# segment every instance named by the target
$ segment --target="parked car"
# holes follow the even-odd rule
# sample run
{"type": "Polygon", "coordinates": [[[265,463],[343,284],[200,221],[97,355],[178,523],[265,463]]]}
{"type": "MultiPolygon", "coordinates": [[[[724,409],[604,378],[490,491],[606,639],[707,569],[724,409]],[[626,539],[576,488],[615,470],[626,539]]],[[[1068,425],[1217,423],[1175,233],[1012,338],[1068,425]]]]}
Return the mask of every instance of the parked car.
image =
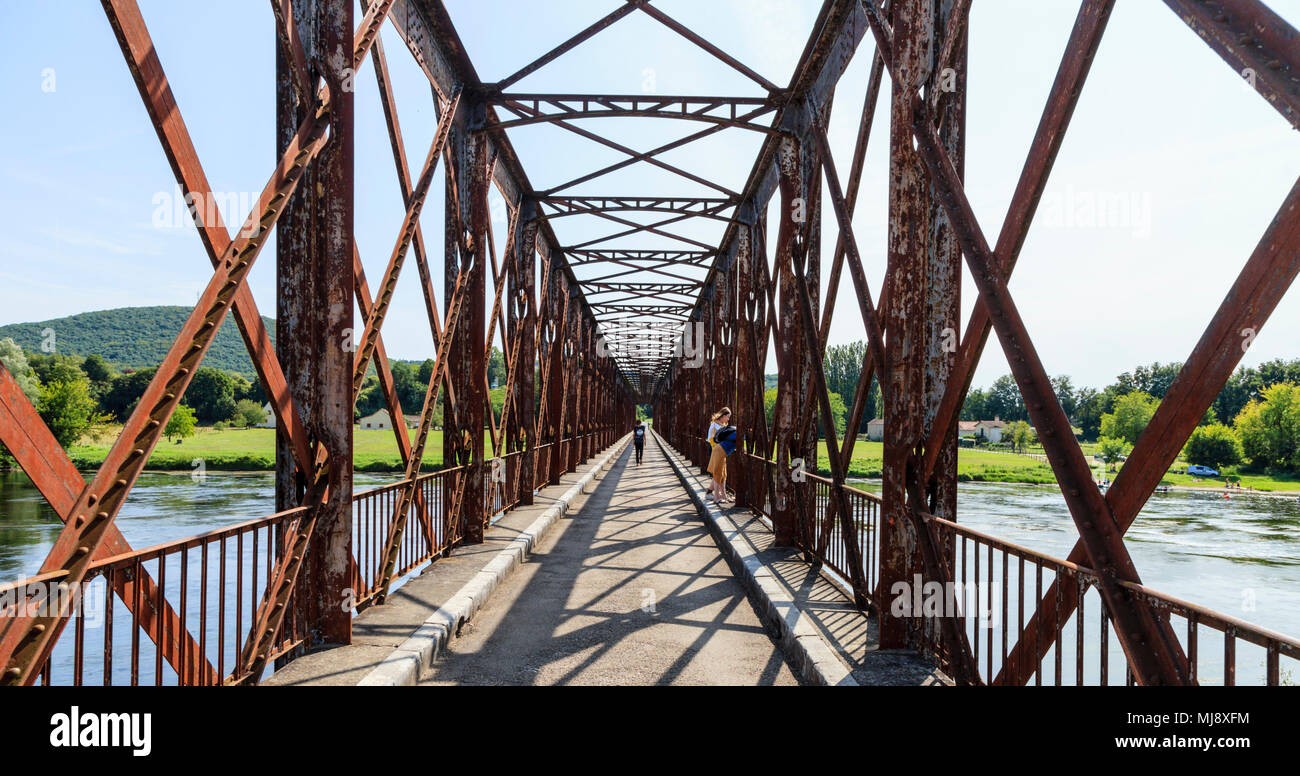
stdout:
{"type": "Polygon", "coordinates": [[[1189,465],[1187,468],[1187,474],[1199,476],[1220,476],[1218,471],[1208,467],[1199,465],[1189,465]]]}

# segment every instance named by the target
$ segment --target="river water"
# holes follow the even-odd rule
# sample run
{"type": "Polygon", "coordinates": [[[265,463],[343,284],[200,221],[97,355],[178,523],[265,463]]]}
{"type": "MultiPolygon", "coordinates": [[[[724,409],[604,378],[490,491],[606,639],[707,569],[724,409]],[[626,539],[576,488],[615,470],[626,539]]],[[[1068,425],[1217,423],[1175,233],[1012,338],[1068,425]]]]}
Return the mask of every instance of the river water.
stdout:
{"type": "MultiPolygon", "coordinates": [[[[1177,492],[1153,495],[1125,539],[1146,586],[1291,636],[1300,634],[1300,503],[1296,499],[1258,495],[1177,492]]],[[[142,475],[116,522],[132,546],[139,549],[273,513],[273,482],[271,473],[209,473],[199,481],[188,474],[149,473],[142,475]]],[[[959,522],[992,535],[1056,557],[1066,557],[1078,536],[1059,490],[1053,486],[1013,484],[964,483],[959,486],[959,522]]],[[[58,534],[61,522],[22,473],[0,473],[0,582],[35,573],[58,534]]],[[[358,473],[354,484],[357,490],[390,483],[400,476],[358,473]]],[[[854,483],[865,490],[878,491],[878,480],[854,483]]],[[[1237,669],[1255,671],[1254,664],[1237,669]]]]}
{"type": "MultiPolygon", "coordinates": [[[[1234,493],[1226,500],[1221,492],[1178,491],[1152,495],[1124,539],[1146,587],[1294,637],[1300,634],[1300,502],[1294,497],[1234,493]]],[[[1001,483],[960,483],[958,498],[958,522],[993,536],[1057,558],[1066,558],[1079,536],[1057,486],[1001,483]]],[[[1202,627],[1200,665],[1205,682],[1221,681],[1223,638],[1202,627]]],[[[1262,650],[1238,641],[1237,678],[1240,684],[1255,683],[1263,674],[1262,650]]],[[[1085,640],[1086,674],[1095,678],[1095,634],[1085,640]]],[[[1110,682],[1123,681],[1122,664],[1117,662],[1117,642],[1112,642],[1110,682]]],[[[1085,628],[1094,629],[1098,610],[1095,593],[1090,593],[1085,605],[1091,607],[1085,628]]],[[[1015,564],[1011,564],[1010,615],[1014,631],[1016,587],[1015,564]]],[[[1067,644],[1064,671],[1067,684],[1074,673],[1073,644],[1067,644]]],[[[1300,681],[1294,661],[1281,660],[1285,680],[1300,681]]],[[[994,610],[1000,606],[1000,565],[994,570],[994,610]]],[[[879,481],[858,481],[853,486],[878,494],[879,481]]],[[[1175,630],[1181,638],[1185,620],[1174,617],[1175,630]]],[[[1068,640],[1074,637],[1072,620],[1064,629],[1068,640]]],[[[993,649],[998,651],[1000,633],[993,633],[993,649]]],[[[1027,607],[1035,589],[1028,582],[1027,607]]],[[[989,629],[1000,631],[1000,623],[993,623],[989,629]]]]}
{"type": "MultiPolygon", "coordinates": [[[[269,515],[274,512],[274,482],[272,473],[207,473],[201,477],[186,473],[145,472],[141,475],[115,522],[133,548],[138,549],[183,538],[232,524],[269,515]]],[[[36,572],[60,531],[62,523],[27,477],[21,472],[0,472],[0,581],[10,581],[36,572]]],[[[398,474],[355,473],[354,488],[360,490],[390,483],[401,478],[398,474]]]]}

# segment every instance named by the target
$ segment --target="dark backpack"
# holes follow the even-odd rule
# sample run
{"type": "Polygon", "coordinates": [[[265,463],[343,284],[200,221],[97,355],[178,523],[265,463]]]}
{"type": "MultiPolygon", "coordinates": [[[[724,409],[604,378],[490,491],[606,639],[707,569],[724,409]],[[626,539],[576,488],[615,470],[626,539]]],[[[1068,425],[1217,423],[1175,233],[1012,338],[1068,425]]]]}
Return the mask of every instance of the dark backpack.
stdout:
{"type": "Polygon", "coordinates": [[[715,442],[720,444],[724,442],[734,442],[737,429],[733,425],[728,425],[716,431],[713,438],[715,442]]]}

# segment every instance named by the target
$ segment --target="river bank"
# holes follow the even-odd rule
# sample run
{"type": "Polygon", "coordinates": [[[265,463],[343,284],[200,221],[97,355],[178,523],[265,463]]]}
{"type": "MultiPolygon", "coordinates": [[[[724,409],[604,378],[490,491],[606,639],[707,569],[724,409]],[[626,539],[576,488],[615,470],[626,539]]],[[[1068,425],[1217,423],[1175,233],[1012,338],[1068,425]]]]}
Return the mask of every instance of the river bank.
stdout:
{"type": "MultiPolygon", "coordinates": [[[[965,483],[1056,484],[1056,478],[1049,464],[1040,456],[961,448],[958,452],[958,481],[965,483]]],[[[1294,476],[1244,472],[1229,472],[1240,479],[1241,489],[1233,488],[1229,492],[1233,494],[1241,492],[1267,493],[1289,496],[1300,495],[1300,479],[1294,476]]],[[[881,442],[859,441],[854,445],[854,453],[846,472],[850,479],[880,479],[883,472],[883,446],[881,442]]],[[[1208,480],[1180,473],[1186,462],[1177,462],[1162,478],[1161,487],[1199,492],[1223,492],[1227,488],[1224,480],[1208,480]]],[[[1120,462],[1112,471],[1104,464],[1089,458],[1094,481],[1113,480],[1125,464],[1120,462]]],[[[825,442],[819,444],[818,471],[830,471],[825,442]]]]}
{"type": "MultiPolygon", "coordinates": [[[[218,429],[201,426],[194,435],[177,443],[166,439],[153,451],[145,468],[150,471],[191,473],[195,471],[266,472],[275,470],[275,429],[218,429]]],[[[1026,455],[997,451],[960,448],[958,455],[958,481],[965,482],[1032,484],[1055,484],[1057,479],[1042,455],[1026,455]]],[[[354,471],[381,474],[400,472],[403,468],[392,429],[354,429],[354,471]]],[[[1226,472],[1240,478],[1241,491],[1234,488],[1229,493],[1252,492],[1291,496],[1300,495],[1300,478],[1243,472],[1226,472]]],[[[103,428],[98,437],[85,439],[68,452],[74,464],[83,471],[95,471],[103,461],[119,429],[103,428]]],[[[883,444],[864,440],[857,443],[846,475],[861,479],[879,479],[882,474],[883,444]]],[[[1207,480],[1180,473],[1186,464],[1178,463],[1162,476],[1161,486],[1203,492],[1225,491],[1224,480],[1207,480]]],[[[430,434],[421,471],[435,471],[442,467],[442,431],[436,430],[430,434]]],[[[1115,471],[1108,471],[1106,466],[1090,458],[1095,480],[1114,480],[1124,463],[1118,464],[1115,471]]],[[[825,443],[819,445],[818,471],[830,471],[825,443]]],[[[491,454],[490,440],[485,437],[485,452],[491,454]]],[[[413,437],[416,431],[407,429],[408,436],[413,437]]]]}
{"type": "MultiPolygon", "coordinates": [[[[262,428],[236,429],[218,429],[201,426],[194,435],[178,442],[164,439],[154,450],[145,466],[147,471],[166,472],[220,471],[227,472],[271,472],[275,466],[275,430],[262,428]]],[[[390,473],[404,470],[392,429],[354,429],[354,470],[359,472],[390,473]]],[[[69,450],[69,456],[77,469],[94,471],[103,461],[121,428],[110,427],[101,431],[98,436],[84,439],[69,450]]],[[[442,468],[442,430],[430,431],[421,471],[433,471],[442,468]]],[[[408,438],[415,439],[415,430],[407,429],[408,438]]],[[[485,439],[485,449],[490,449],[490,439],[485,439]]]]}

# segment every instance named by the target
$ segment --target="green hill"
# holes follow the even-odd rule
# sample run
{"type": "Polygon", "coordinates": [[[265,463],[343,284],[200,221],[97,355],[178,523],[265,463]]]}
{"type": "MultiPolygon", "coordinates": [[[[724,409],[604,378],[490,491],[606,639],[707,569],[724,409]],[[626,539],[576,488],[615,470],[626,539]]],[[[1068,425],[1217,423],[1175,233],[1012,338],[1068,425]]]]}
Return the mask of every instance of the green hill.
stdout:
{"type": "MultiPolygon", "coordinates": [[[[10,337],[28,352],[41,353],[45,329],[53,330],[56,353],[82,356],[97,353],[120,369],[156,366],[160,363],[192,309],[179,306],[123,308],[91,312],[45,321],[0,326],[0,339],[10,337]]],[[[227,315],[203,363],[207,366],[251,375],[255,372],[237,325],[227,315]]],[[[263,319],[273,341],[275,336],[275,322],[264,315],[263,319]]]]}

